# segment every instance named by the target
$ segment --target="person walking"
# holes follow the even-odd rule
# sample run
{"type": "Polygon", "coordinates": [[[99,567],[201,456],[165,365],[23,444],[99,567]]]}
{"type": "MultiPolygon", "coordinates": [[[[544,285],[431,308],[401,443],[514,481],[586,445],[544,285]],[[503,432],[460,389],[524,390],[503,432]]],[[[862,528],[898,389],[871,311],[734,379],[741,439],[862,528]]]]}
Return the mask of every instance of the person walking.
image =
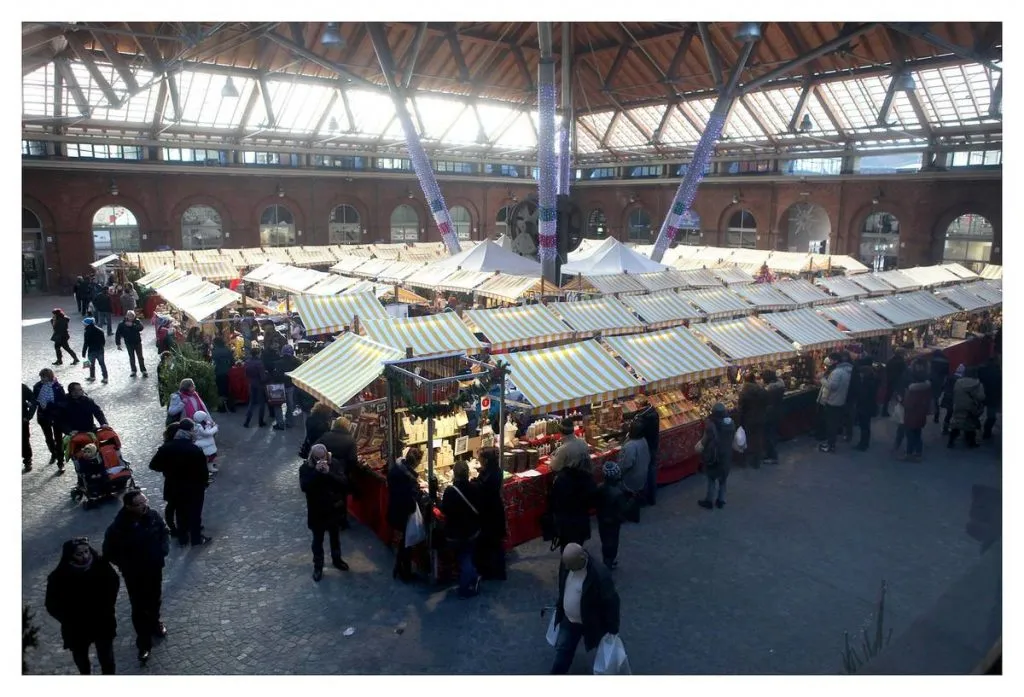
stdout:
{"type": "Polygon", "coordinates": [[[764,450],[763,445],[766,415],[768,403],[768,396],[766,391],[757,381],[757,376],[754,371],[748,371],[745,376],[745,381],[738,398],[739,425],[744,428],[746,435],[746,449],[740,460],[754,469],[760,468],[764,450]]]}
{"type": "Polygon", "coordinates": [[[119,298],[122,313],[125,317],[130,312],[134,313],[138,306],[139,296],[132,283],[126,283],[123,288],[119,298]]]}
{"type": "Polygon", "coordinates": [[[94,433],[98,426],[108,425],[105,415],[101,409],[84,391],[80,383],[73,382],[68,385],[67,398],[60,406],[59,417],[63,434],[71,435],[77,432],[87,432],[94,433]]]}
{"type": "Polygon", "coordinates": [[[934,423],[939,423],[940,403],[946,379],[950,373],[950,365],[949,361],[940,349],[935,349],[932,353],[929,366],[930,374],[930,384],[932,389],[933,403],[934,423]]]}
{"type": "Polygon", "coordinates": [[[216,435],[219,431],[219,427],[207,412],[201,410],[194,413],[194,444],[203,451],[210,472],[216,474],[219,470],[216,460],[218,451],[215,439],[216,435]]]}
{"type": "Polygon", "coordinates": [[[82,355],[84,359],[88,361],[89,371],[88,382],[95,382],[96,365],[99,364],[102,370],[102,383],[107,384],[109,378],[104,356],[106,339],[102,330],[95,323],[92,317],[86,317],[83,321],[84,326],[82,355]]]}
{"type": "Polygon", "coordinates": [[[388,467],[387,476],[388,507],[387,512],[387,521],[392,530],[392,542],[397,547],[393,577],[405,583],[413,580],[412,563],[412,549],[405,544],[405,535],[409,519],[424,498],[418,479],[417,472],[423,457],[423,451],[417,446],[411,446],[403,458],[399,458],[388,467]]]}
{"type": "Polygon", "coordinates": [[[79,314],[83,316],[86,314],[89,303],[92,298],[92,285],[81,276],[78,276],[74,285],[73,291],[79,314]]]}
{"type": "Polygon", "coordinates": [[[923,440],[922,435],[933,400],[932,386],[928,370],[924,365],[915,365],[911,372],[911,383],[907,388],[902,400],[903,410],[903,423],[906,439],[906,453],[901,459],[917,462],[921,461],[923,453],[923,440]]]}
{"type": "Polygon", "coordinates": [[[72,365],[77,365],[79,361],[78,357],[69,345],[70,336],[69,325],[69,319],[60,308],[53,308],[50,322],[52,329],[51,340],[54,345],[57,360],[52,365],[63,365],[63,360],[62,349],[70,354],[72,358],[72,365]]]}
{"type": "Polygon", "coordinates": [[[581,545],[591,538],[590,519],[590,511],[593,507],[596,490],[596,484],[591,471],[589,454],[584,458],[575,458],[567,462],[555,475],[548,498],[548,511],[554,524],[555,534],[563,550],[567,544],[574,542],[581,545]]]}
{"type": "Polygon", "coordinates": [[[22,449],[23,473],[31,472],[32,466],[33,453],[31,448],[30,435],[30,423],[37,410],[38,405],[34,396],[33,390],[23,383],[22,385],[23,397],[23,410],[22,449]]]}
{"type": "Polygon", "coordinates": [[[824,405],[826,412],[826,428],[827,440],[818,447],[820,451],[826,453],[834,453],[839,432],[843,425],[846,404],[851,380],[852,366],[848,361],[843,359],[849,357],[834,353],[830,358],[837,363],[831,372],[819,396],[819,403],[824,405]]]}
{"type": "Polygon", "coordinates": [[[66,394],[64,388],[56,379],[51,368],[44,368],[39,373],[40,380],[33,386],[32,393],[36,406],[36,420],[42,431],[51,456],[48,464],[56,464],[58,468],[58,474],[63,474],[63,434],[61,415],[61,408],[66,399],[66,394]]]}
{"type": "Polygon", "coordinates": [[[859,360],[855,370],[857,375],[856,414],[859,431],[859,440],[854,449],[861,451],[867,451],[870,445],[871,433],[871,420],[875,416],[878,385],[872,357],[866,356],[859,360]]]}
{"type": "Polygon", "coordinates": [[[645,394],[641,394],[638,398],[640,408],[634,419],[641,424],[643,434],[648,446],[649,460],[645,490],[646,503],[653,507],[656,503],[658,450],[660,434],[660,417],[657,410],[650,404],[649,397],[645,394]]]}
{"type": "MultiPolygon", "coordinates": [[[[163,497],[165,504],[163,516],[171,537],[179,538],[179,530],[187,529],[184,516],[179,514],[180,507],[178,505],[176,472],[172,471],[169,477],[165,467],[161,466],[161,473],[164,480],[163,497]]],[[[162,441],[164,445],[172,441],[179,429],[179,422],[174,422],[165,428],[162,441]]],[[[149,468],[152,469],[152,460],[149,468]]],[[[174,464],[165,462],[164,464],[174,464]]]]}
{"type": "Polygon", "coordinates": [[[61,634],[64,648],[70,650],[75,664],[81,675],[91,674],[89,646],[94,644],[103,675],[112,675],[116,673],[113,646],[116,630],[115,604],[120,588],[120,579],[110,563],[91,547],[88,538],[78,537],[63,543],[61,561],[47,577],[45,604],[46,611],[61,624],[61,634]]]}
{"type": "Polygon", "coordinates": [[[610,574],[606,569],[596,563],[581,545],[573,543],[566,546],[561,555],[558,592],[554,621],[557,632],[554,660],[550,674],[568,674],[581,638],[587,651],[594,650],[606,634],[618,635],[620,625],[620,601],[610,574]]]}
{"type": "Polygon", "coordinates": [[[702,466],[707,479],[706,497],[698,502],[701,507],[710,510],[714,505],[720,509],[724,507],[727,481],[731,467],[733,454],[733,443],[736,427],[724,404],[716,403],[712,408],[710,416],[705,422],[703,435],[699,445],[702,466]]]}
{"type": "Polygon", "coordinates": [[[339,485],[344,489],[338,501],[338,509],[339,527],[343,530],[349,527],[347,512],[348,495],[352,493],[351,488],[352,478],[358,466],[358,456],[357,447],[352,432],[352,425],[350,420],[345,417],[339,417],[333,421],[330,430],[319,438],[317,443],[324,445],[331,454],[332,458],[332,471],[337,473],[343,478],[339,485]]]}
{"type": "Polygon", "coordinates": [[[218,413],[235,412],[233,400],[230,393],[229,373],[235,362],[233,353],[221,336],[213,338],[213,345],[211,356],[220,403],[217,407],[218,413]]]}
{"type": "Polygon", "coordinates": [[[886,417],[890,415],[889,408],[893,398],[901,389],[907,367],[902,348],[896,348],[893,355],[886,364],[885,372],[886,378],[884,398],[881,416],[886,417]]]}
{"type": "Polygon", "coordinates": [[[280,379],[285,388],[285,403],[282,408],[284,409],[284,427],[292,429],[294,418],[293,414],[296,406],[295,387],[289,373],[297,369],[302,363],[296,358],[294,348],[286,343],[281,349],[281,357],[275,362],[275,368],[280,379]]]}
{"type": "Polygon", "coordinates": [[[136,644],[139,662],[144,663],[150,658],[154,636],[165,638],[168,632],[161,618],[162,581],[165,559],[169,552],[169,531],[162,517],[150,508],[148,500],[140,490],[129,490],[122,498],[123,506],[106,532],[102,548],[104,558],[119,568],[124,580],[132,610],[132,621],[136,634],[136,644]]]}
{"type": "Polygon", "coordinates": [[[96,326],[101,329],[105,327],[107,336],[113,335],[112,322],[112,313],[111,290],[105,287],[101,287],[97,289],[92,301],[95,311],[96,326]]]}
{"type": "Polygon", "coordinates": [[[249,350],[249,358],[244,365],[245,374],[248,380],[249,392],[249,398],[245,420],[243,424],[243,428],[249,428],[252,417],[258,410],[259,417],[258,422],[259,427],[266,427],[265,416],[267,405],[265,389],[268,379],[267,371],[260,357],[259,349],[254,347],[249,350]]]}
{"type": "Polygon", "coordinates": [[[610,571],[618,566],[617,558],[621,526],[626,519],[626,511],[632,493],[624,486],[621,469],[618,464],[610,460],[603,465],[603,481],[597,488],[595,493],[597,521],[602,553],[602,561],[610,571]]]}
{"type": "Polygon", "coordinates": [[[506,513],[502,494],[504,486],[498,447],[484,447],[479,454],[480,468],[474,483],[478,497],[477,506],[480,513],[480,535],[477,541],[475,565],[484,580],[506,580],[507,576],[504,544],[507,533],[506,513]]]}
{"type": "Polygon", "coordinates": [[[762,375],[767,399],[766,403],[764,433],[765,455],[764,463],[774,465],[779,464],[777,449],[777,445],[780,435],[779,430],[782,416],[783,402],[786,390],[786,383],[778,377],[774,370],[766,370],[762,375]]]}
{"type": "Polygon", "coordinates": [[[940,401],[940,405],[945,411],[942,428],[942,435],[948,435],[953,414],[953,405],[955,386],[957,381],[965,375],[966,367],[961,363],[952,375],[948,375],[945,380],[940,401]]]}
{"type": "Polygon", "coordinates": [[[150,462],[149,468],[165,475],[165,499],[169,488],[171,495],[170,501],[177,513],[177,537],[180,545],[203,546],[213,539],[203,534],[202,515],[205,499],[205,492],[209,484],[209,474],[206,455],[194,442],[196,425],[192,419],[185,418],[176,423],[178,427],[171,440],[161,445],[150,462]]]}
{"type": "Polygon", "coordinates": [[[121,341],[125,342],[123,347],[127,348],[131,372],[129,377],[136,377],[138,368],[142,373],[142,377],[148,377],[143,351],[143,344],[141,335],[144,329],[144,323],[138,319],[134,311],[128,309],[123,320],[119,322],[115,334],[115,343],[118,351],[123,350],[121,341]]]}
{"type": "Polygon", "coordinates": [[[440,508],[445,520],[445,536],[456,557],[459,569],[458,582],[458,595],[464,599],[477,595],[481,578],[474,564],[475,546],[481,530],[480,512],[477,506],[478,495],[475,487],[469,478],[468,464],[464,461],[457,461],[452,468],[453,483],[444,490],[440,508]]]}
{"type": "Polygon", "coordinates": [[[986,393],[978,377],[978,372],[977,368],[972,367],[967,369],[963,377],[957,381],[954,388],[953,407],[953,414],[948,443],[948,448],[953,448],[958,436],[963,432],[967,446],[972,449],[978,447],[977,438],[977,433],[981,428],[981,417],[985,409],[986,393]]]}
{"type": "Polygon", "coordinates": [[[985,393],[986,415],[983,430],[983,440],[990,440],[993,436],[993,429],[997,419],[997,415],[1001,412],[1002,390],[1002,377],[999,358],[990,357],[984,366],[980,367],[978,376],[985,393]]]}
{"type": "Polygon", "coordinates": [[[342,557],[340,545],[339,518],[343,511],[342,504],[347,494],[347,479],[329,450],[325,445],[319,443],[312,446],[310,456],[299,468],[300,489],[305,495],[307,507],[307,527],[312,531],[313,579],[316,583],[322,579],[324,562],[323,544],[325,533],[328,537],[333,567],[343,571],[349,570],[349,566],[342,557]]]}
{"type": "Polygon", "coordinates": [[[624,487],[635,494],[645,497],[647,484],[647,475],[650,465],[650,455],[649,450],[641,422],[634,420],[629,424],[628,439],[622,446],[617,462],[624,487]]]}
{"type": "Polygon", "coordinates": [[[188,419],[194,420],[196,412],[202,412],[210,413],[202,398],[196,390],[195,383],[191,378],[184,378],[179,384],[179,390],[170,395],[167,413],[167,424],[188,419]]]}

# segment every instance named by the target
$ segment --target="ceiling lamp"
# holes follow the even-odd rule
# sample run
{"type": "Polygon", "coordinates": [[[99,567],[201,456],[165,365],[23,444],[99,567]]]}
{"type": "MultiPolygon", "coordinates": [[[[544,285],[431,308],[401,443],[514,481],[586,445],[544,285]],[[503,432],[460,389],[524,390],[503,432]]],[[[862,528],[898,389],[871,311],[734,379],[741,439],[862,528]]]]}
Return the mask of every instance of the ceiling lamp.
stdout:
{"type": "Polygon", "coordinates": [[[339,126],[338,122],[336,118],[332,116],[329,121],[328,127],[330,132],[336,132],[339,130],[339,126]]]}
{"type": "Polygon", "coordinates": [[[328,22],[321,37],[321,44],[326,45],[340,45],[344,43],[344,41],[339,32],[338,26],[338,22],[328,22]]]}
{"type": "Polygon", "coordinates": [[[239,98],[239,93],[235,85],[231,76],[228,76],[226,81],[222,89],[221,94],[223,98],[239,98]]]}
{"type": "Polygon", "coordinates": [[[759,23],[753,22],[744,22],[738,24],[736,31],[734,35],[734,39],[742,43],[747,43],[756,41],[761,39],[762,35],[759,23]]]}
{"type": "Polygon", "coordinates": [[[809,114],[805,113],[801,121],[800,126],[800,131],[805,132],[812,130],[814,126],[813,122],[809,114]]]}
{"type": "Polygon", "coordinates": [[[895,90],[905,92],[912,92],[916,90],[916,83],[913,77],[910,73],[902,73],[895,78],[896,82],[895,90]]]}

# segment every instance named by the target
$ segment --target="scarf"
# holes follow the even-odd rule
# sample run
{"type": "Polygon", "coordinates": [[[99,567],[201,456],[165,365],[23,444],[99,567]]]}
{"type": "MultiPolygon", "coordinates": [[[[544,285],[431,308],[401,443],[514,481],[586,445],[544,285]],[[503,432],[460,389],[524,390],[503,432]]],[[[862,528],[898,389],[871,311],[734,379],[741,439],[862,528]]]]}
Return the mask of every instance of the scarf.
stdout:
{"type": "Polygon", "coordinates": [[[196,411],[205,411],[209,413],[203,401],[196,391],[190,395],[179,391],[179,395],[184,406],[183,416],[191,419],[196,411]]]}
{"type": "Polygon", "coordinates": [[[54,382],[42,382],[40,386],[40,390],[37,398],[37,402],[40,410],[45,410],[47,406],[55,401],[54,394],[54,382]]]}

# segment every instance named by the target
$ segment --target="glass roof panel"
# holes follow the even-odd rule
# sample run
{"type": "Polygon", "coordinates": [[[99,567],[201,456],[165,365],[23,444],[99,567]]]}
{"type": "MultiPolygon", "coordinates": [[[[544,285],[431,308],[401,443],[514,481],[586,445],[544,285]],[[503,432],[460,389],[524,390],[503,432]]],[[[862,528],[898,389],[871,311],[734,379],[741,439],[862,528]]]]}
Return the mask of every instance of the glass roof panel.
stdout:
{"type": "Polygon", "coordinates": [[[701,133],[705,129],[716,100],[711,98],[706,99],[694,100],[683,102],[682,107],[689,112],[695,122],[701,126],[701,133]]]}
{"type": "MultiPolygon", "coordinates": [[[[784,133],[788,130],[790,120],[794,107],[789,106],[787,95],[781,94],[776,96],[778,104],[765,92],[754,92],[743,96],[743,100],[751,109],[756,111],[761,119],[772,131],[771,135],[778,135],[784,133]]],[[[795,105],[799,98],[799,90],[794,88],[784,88],[772,92],[790,92],[793,96],[793,104],[795,105]]]]}
{"type": "Polygon", "coordinates": [[[636,121],[645,127],[650,134],[655,134],[661,122],[666,106],[650,106],[631,109],[626,112],[636,121]]]}
{"type": "Polygon", "coordinates": [[[700,138],[700,134],[678,108],[673,108],[672,112],[669,116],[662,134],[662,144],[668,146],[683,146],[692,145],[698,142],[700,138]]]}
{"type": "MultiPolygon", "coordinates": [[[[120,108],[114,110],[84,64],[80,62],[71,62],[71,69],[90,106],[91,118],[96,120],[126,123],[147,123],[152,121],[159,87],[152,85],[129,99],[126,86],[111,64],[96,63],[96,67],[106,79],[115,93],[122,101],[120,108]]],[[[78,109],[71,91],[65,88],[63,92],[63,114],[68,115],[79,115],[78,109]]],[[[52,115],[52,89],[55,69],[50,63],[45,74],[49,85],[47,100],[52,115]]],[[[148,84],[153,78],[152,74],[146,71],[137,71],[135,75],[140,86],[148,84]]],[[[35,89],[34,98],[38,98],[38,81],[35,89]]]]}
{"type": "Polygon", "coordinates": [[[586,125],[594,135],[600,139],[604,138],[608,128],[614,116],[614,112],[607,111],[584,115],[579,120],[586,125]]]}
{"type": "Polygon", "coordinates": [[[733,140],[762,141],[766,139],[766,134],[740,101],[736,99],[733,103],[722,134],[733,140]]]}
{"type": "Polygon", "coordinates": [[[992,76],[991,84],[988,69],[979,64],[966,64],[961,66],[955,66],[919,71],[913,74],[918,87],[917,93],[930,123],[937,126],[963,125],[980,121],[989,121],[988,110],[991,98],[991,89],[996,77],[992,76]]]}
{"type": "Polygon", "coordinates": [[[494,144],[500,147],[507,148],[521,148],[525,149],[536,148],[537,142],[537,136],[531,124],[530,115],[525,112],[521,112],[516,118],[511,127],[508,128],[494,144]]]}
{"type": "Polygon", "coordinates": [[[578,127],[576,130],[576,140],[577,152],[583,154],[590,154],[599,152],[601,150],[599,142],[584,128],[578,127]]]}
{"type": "MultiPolygon", "coordinates": [[[[379,136],[388,125],[395,113],[394,106],[389,95],[375,92],[360,90],[347,90],[349,102],[356,122],[355,127],[358,132],[366,135],[379,136]]],[[[424,119],[428,118],[424,114],[424,119]]]]}
{"type": "Polygon", "coordinates": [[[425,132],[421,134],[425,139],[436,140],[464,113],[465,105],[453,100],[436,97],[420,96],[415,98],[417,108],[422,119],[425,132]]]}
{"type": "Polygon", "coordinates": [[[648,147],[650,146],[650,139],[643,133],[624,116],[620,116],[615,122],[611,132],[606,140],[608,146],[613,149],[620,149],[633,150],[648,147]]]}
{"type": "MultiPolygon", "coordinates": [[[[53,94],[53,88],[55,69],[54,64],[51,62],[23,77],[22,97],[23,115],[46,116],[52,116],[54,111],[53,94]]],[[[77,114],[77,110],[71,113],[77,114]]]]}
{"type": "MultiPolygon", "coordinates": [[[[276,120],[275,130],[297,133],[313,133],[317,123],[329,104],[333,88],[326,86],[301,83],[291,80],[281,80],[269,79],[266,84],[270,93],[273,112],[276,120]]],[[[213,98],[217,97],[215,93],[210,95],[213,98]]]]}
{"type": "MultiPolygon", "coordinates": [[[[238,98],[222,97],[221,92],[227,81],[226,77],[210,73],[193,71],[183,71],[176,76],[182,115],[181,124],[203,128],[238,129],[246,105],[255,86],[255,80],[244,78],[233,78],[233,82],[239,93],[238,98]]],[[[168,123],[173,122],[174,114],[172,101],[169,96],[165,101],[163,120],[168,123]]],[[[258,106],[262,109],[262,100],[258,100],[258,106]]]]}
{"type": "Polygon", "coordinates": [[[480,129],[480,125],[472,108],[465,108],[450,129],[444,139],[444,142],[455,144],[476,144],[480,129]]]}

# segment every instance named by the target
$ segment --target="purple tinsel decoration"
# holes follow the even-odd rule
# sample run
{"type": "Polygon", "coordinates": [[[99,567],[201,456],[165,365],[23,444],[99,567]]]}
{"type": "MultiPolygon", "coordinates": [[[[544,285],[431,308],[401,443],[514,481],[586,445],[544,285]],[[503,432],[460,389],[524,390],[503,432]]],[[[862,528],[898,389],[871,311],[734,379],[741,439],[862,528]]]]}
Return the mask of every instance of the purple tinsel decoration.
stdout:
{"type": "Polygon", "coordinates": [[[396,105],[397,114],[405,135],[407,148],[413,168],[439,231],[449,254],[453,255],[460,252],[461,248],[446,204],[427,156],[407,111],[400,105],[396,105]]]}
{"type": "Polygon", "coordinates": [[[566,195],[570,194],[571,176],[570,146],[569,143],[569,132],[568,125],[565,120],[568,117],[564,115],[562,127],[559,134],[560,151],[558,157],[559,162],[558,173],[558,195],[566,195]]]}
{"type": "Polygon", "coordinates": [[[557,186],[556,181],[558,166],[554,152],[555,94],[553,61],[542,62],[539,67],[538,98],[539,125],[538,129],[539,205],[540,260],[547,279],[553,282],[554,266],[556,251],[556,214],[557,186]]]}
{"type": "Polygon", "coordinates": [[[728,108],[720,108],[727,105],[719,101],[712,113],[694,153],[686,173],[678,188],[671,206],[661,228],[651,255],[653,261],[660,262],[666,250],[675,239],[677,233],[683,223],[683,217],[693,204],[697,189],[704,176],[705,170],[713,154],[715,145],[724,127],[728,114],[728,108]]]}

